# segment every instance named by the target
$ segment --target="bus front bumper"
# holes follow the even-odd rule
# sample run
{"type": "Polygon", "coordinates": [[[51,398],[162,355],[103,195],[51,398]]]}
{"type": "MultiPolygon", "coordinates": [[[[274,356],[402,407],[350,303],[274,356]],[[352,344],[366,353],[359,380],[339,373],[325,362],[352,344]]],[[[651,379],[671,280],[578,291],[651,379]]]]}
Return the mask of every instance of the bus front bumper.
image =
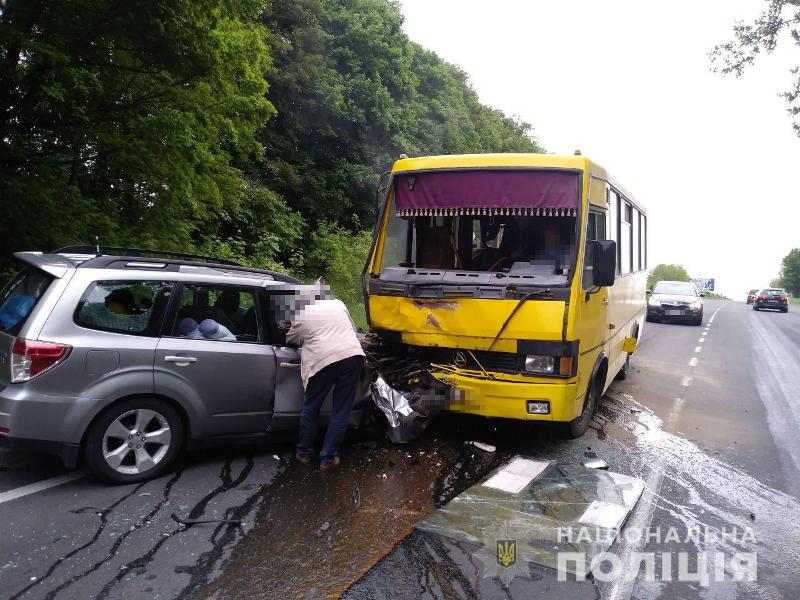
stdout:
{"type": "Polygon", "coordinates": [[[577,380],[541,383],[513,382],[478,378],[448,373],[436,374],[437,379],[451,386],[454,390],[448,409],[454,412],[474,414],[488,417],[565,422],[571,421],[579,415],[582,409],[583,396],[578,396],[578,387],[577,380]],[[529,411],[529,402],[539,403],[547,402],[549,410],[548,414],[536,414],[529,411]]]}

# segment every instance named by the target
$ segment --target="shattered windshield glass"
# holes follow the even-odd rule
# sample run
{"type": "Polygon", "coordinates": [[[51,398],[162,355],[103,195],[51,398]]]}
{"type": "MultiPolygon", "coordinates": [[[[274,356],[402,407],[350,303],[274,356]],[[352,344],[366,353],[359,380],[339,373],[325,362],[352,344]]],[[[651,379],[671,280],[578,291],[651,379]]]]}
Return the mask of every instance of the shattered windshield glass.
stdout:
{"type": "Polygon", "coordinates": [[[574,464],[557,464],[529,459],[518,456],[492,473],[488,478],[471,487],[417,525],[417,529],[494,549],[499,540],[516,540],[516,561],[530,562],[557,569],[559,554],[568,553],[574,559],[562,567],[568,572],[584,576],[590,569],[592,558],[609,549],[626,518],[637,502],[644,488],[643,480],[621,474],[574,464]]]}

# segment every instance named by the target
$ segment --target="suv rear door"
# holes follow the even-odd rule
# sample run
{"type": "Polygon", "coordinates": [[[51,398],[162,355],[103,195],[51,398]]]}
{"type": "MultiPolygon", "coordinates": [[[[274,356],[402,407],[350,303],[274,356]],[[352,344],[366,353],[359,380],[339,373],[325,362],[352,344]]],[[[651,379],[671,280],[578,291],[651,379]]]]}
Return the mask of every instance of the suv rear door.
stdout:
{"type": "Polygon", "coordinates": [[[276,371],[276,357],[272,346],[264,343],[264,334],[259,321],[259,301],[256,287],[199,283],[179,284],[165,329],[156,349],[154,374],[155,392],[182,401],[193,414],[192,438],[263,432],[269,424],[273,412],[276,371]]]}

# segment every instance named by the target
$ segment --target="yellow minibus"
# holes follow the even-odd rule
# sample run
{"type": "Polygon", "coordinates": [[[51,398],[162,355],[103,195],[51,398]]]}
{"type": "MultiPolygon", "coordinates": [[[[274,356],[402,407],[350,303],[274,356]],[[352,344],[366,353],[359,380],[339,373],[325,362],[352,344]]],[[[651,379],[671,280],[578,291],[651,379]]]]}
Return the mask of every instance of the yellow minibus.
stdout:
{"type": "Polygon", "coordinates": [[[491,417],[562,422],[574,438],[585,434],[600,398],[616,375],[623,379],[644,323],[646,308],[647,222],[645,210],[601,167],[582,155],[512,154],[485,154],[402,158],[394,163],[388,178],[363,279],[369,328],[383,339],[426,354],[432,366],[432,375],[455,391],[447,409],[491,417]]]}

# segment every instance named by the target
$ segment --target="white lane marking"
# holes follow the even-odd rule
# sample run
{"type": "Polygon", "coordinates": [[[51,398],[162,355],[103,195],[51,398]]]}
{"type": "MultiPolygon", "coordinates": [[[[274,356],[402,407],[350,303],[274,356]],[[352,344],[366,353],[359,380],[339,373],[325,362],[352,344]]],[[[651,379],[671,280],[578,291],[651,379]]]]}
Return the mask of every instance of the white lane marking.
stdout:
{"type": "Polygon", "coordinates": [[[700,360],[696,357],[693,357],[689,362],[689,367],[696,367],[699,361],[700,360]]]}
{"type": "MultiPolygon", "coordinates": [[[[630,527],[639,532],[646,532],[651,525],[660,493],[667,466],[667,452],[653,453],[655,459],[646,481],[646,487],[627,523],[624,525],[625,529],[630,527]]],[[[636,543],[623,543],[619,551],[619,556],[623,569],[622,573],[628,573],[639,569],[640,565],[639,554],[645,547],[647,536],[638,536],[636,543]]],[[[606,596],[606,600],[626,600],[632,597],[635,583],[638,578],[618,577],[612,583],[606,596]]],[[[671,429],[677,424],[679,415],[686,399],[678,396],[674,401],[668,416],[665,429],[671,429]]],[[[687,376],[682,379],[682,386],[687,387],[692,383],[692,378],[687,376]]],[[[717,308],[709,320],[709,325],[724,305],[717,308]]],[[[694,351],[698,353],[702,347],[698,346],[694,351]]],[[[702,337],[700,342],[705,341],[702,337]]]]}
{"type": "Polygon", "coordinates": [[[723,303],[723,305],[717,308],[712,315],[708,321],[708,326],[709,326],[713,323],[714,319],[719,311],[725,306],[723,303]]]}
{"type": "Polygon", "coordinates": [[[694,351],[696,353],[697,353],[701,352],[702,348],[701,346],[697,346],[694,351]]]}
{"type": "Polygon", "coordinates": [[[706,338],[701,337],[698,341],[700,343],[704,343],[705,339],[706,338]]]}
{"type": "Polygon", "coordinates": [[[4,492],[0,493],[0,504],[10,501],[32,494],[76,480],[86,476],[86,472],[80,471],[76,471],[47,479],[4,492]]]}

